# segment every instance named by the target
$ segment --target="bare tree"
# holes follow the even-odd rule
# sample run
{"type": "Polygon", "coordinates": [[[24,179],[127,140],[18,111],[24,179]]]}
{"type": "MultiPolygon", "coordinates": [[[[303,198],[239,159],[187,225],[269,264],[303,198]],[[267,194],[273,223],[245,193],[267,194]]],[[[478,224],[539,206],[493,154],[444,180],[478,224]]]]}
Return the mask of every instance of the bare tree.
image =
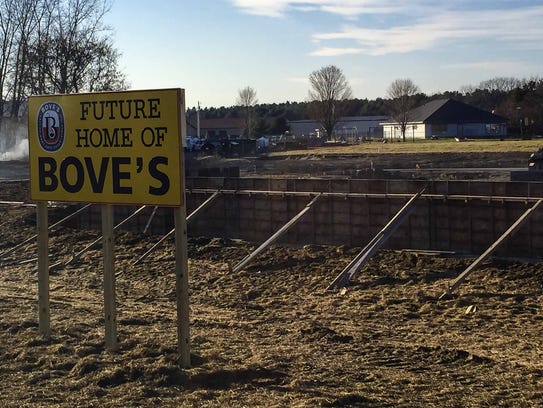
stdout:
{"type": "Polygon", "coordinates": [[[30,94],[65,93],[100,90],[114,90],[126,88],[124,76],[118,69],[119,54],[113,47],[109,29],[103,23],[103,18],[110,8],[110,0],[0,0],[0,89],[2,101],[12,100],[12,114],[17,114],[18,104],[30,94]]]}
{"type": "Polygon", "coordinates": [[[256,91],[252,87],[248,86],[238,91],[237,105],[242,107],[243,109],[245,121],[244,136],[248,138],[252,137],[254,132],[255,126],[254,107],[258,101],[256,97],[256,91]]]}
{"type": "Polygon", "coordinates": [[[392,119],[397,122],[400,127],[403,142],[405,142],[407,125],[410,120],[409,113],[415,105],[415,101],[414,96],[420,91],[417,85],[415,85],[411,79],[396,79],[391,84],[387,90],[387,95],[390,99],[388,103],[392,119]]]}
{"type": "Polygon", "coordinates": [[[0,3],[0,122],[4,115],[4,105],[6,97],[10,90],[10,86],[8,79],[12,73],[13,53],[16,46],[16,39],[18,27],[17,4],[17,0],[2,0],[0,3]]]}
{"type": "Polygon", "coordinates": [[[28,49],[33,33],[37,29],[39,19],[37,15],[38,9],[40,2],[35,0],[16,0],[17,8],[14,16],[18,22],[15,47],[12,57],[11,92],[11,117],[18,117],[20,114],[20,107],[23,101],[27,96],[26,92],[28,80],[27,74],[31,67],[29,63],[28,54],[28,49]]]}
{"type": "Polygon", "coordinates": [[[314,114],[326,133],[328,140],[333,136],[334,128],[342,114],[343,101],[352,97],[352,92],[348,82],[343,73],[338,67],[331,65],[323,67],[319,70],[312,72],[309,77],[311,88],[309,92],[309,96],[314,110],[314,114]]]}
{"type": "Polygon", "coordinates": [[[509,92],[522,85],[522,81],[516,78],[512,77],[496,77],[491,79],[480,82],[479,86],[476,88],[483,90],[503,92],[509,92]]]}

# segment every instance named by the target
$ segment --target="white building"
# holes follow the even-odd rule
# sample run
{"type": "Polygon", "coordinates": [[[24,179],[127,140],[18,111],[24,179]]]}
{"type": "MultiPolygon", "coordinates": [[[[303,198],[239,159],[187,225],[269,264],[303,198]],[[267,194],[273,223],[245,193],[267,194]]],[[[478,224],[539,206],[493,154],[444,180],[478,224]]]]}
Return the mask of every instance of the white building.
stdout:
{"type": "MultiPolygon", "coordinates": [[[[350,141],[355,140],[362,140],[375,138],[382,139],[382,127],[381,122],[387,120],[389,116],[355,116],[351,117],[341,117],[334,129],[334,133],[330,139],[342,140],[341,139],[350,141]]],[[[302,136],[317,135],[324,136],[322,127],[319,122],[312,120],[299,120],[295,121],[287,121],[290,129],[290,133],[296,136],[302,136]]]]}
{"type": "MultiPolygon", "coordinates": [[[[452,99],[439,99],[427,103],[410,111],[407,116],[408,120],[406,132],[406,139],[443,138],[500,138],[507,135],[507,119],[497,115],[452,99]]],[[[389,140],[402,139],[399,123],[392,119],[381,123],[383,127],[383,137],[389,140]]]]}

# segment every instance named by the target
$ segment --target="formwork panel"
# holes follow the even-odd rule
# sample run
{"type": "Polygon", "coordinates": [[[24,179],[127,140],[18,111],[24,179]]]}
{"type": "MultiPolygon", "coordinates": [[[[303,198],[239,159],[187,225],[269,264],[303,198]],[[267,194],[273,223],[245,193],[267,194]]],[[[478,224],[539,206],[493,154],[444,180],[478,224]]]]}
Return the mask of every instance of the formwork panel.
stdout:
{"type": "Polygon", "coordinates": [[[255,210],[253,214],[253,218],[255,222],[260,222],[264,220],[270,220],[270,211],[265,209],[261,209],[259,210],[255,210]]]}
{"type": "Polygon", "coordinates": [[[452,249],[453,247],[456,252],[467,253],[473,254],[471,243],[470,234],[465,231],[456,231],[451,234],[449,242],[452,249]]]}
{"type": "Polygon", "coordinates": [[[351,207],[350,201],[343,198],[335,198],[331,200],[332,210],[333,214],[341,213],[346,214],[350,213],[351,207]]]}
{"type": "Polygon", "coordinates": [[[469,189],[470,185],[468,181],[449,181],[448,184],[448,194],[451,195],[465,195],[469,194],[469,189]]]}
{"type": "Polygon", "coordinates": [[[480,220],[472,220],[471,225],[471,227],[474,233],[483,233],[492,235],[494,230],[494,227],[492,221],[488,220],[482,220],[478,219],[480,220]]]}
{"type": "Polygon", "coordinates": [[[270,236],[275,232],[273,228],[273,225],[270,219],[258,218],[253,222],[253,227],[255,231],[259,236],[264,237],[260,240],[262,240],[266,239],[266,237],[270,236]]]}
{"type": "Polygon", "coordinates": [[[369,190],[369,186],[371,182],[371,180],[359,179],[352,179],[350,185],[350,192],[355,193],[368,193],[370,189],[369,190]]]}
{"type": "Polygon", "coordinates": [[[482,252],[492,245],[496,240],[491,234],[487,232],[477,231],[478,232],[473,232],[471,235],[471,242],[475,249],[479,248],[482,251],[476,251],[478,252],[482,252]]]}
{"type": "Polygon", "coordinates": [[[350,191],[350,180],[348,179],[332,179],[334,180],[330,180],[330,184],[329,191],[335,193],[349,193],[350,191]]]}
{"type": "Polygon", "coordinates": [[[532,235],[531,239],[531,243],[534,250],[534,252],[538,250],[543,250],[543,236],[539,235],[540,236],[534,236],[532,235]]]}
{"type": "MultiPolygon", "coordinates": [[[[433,181],[427,193],[466,196],[467,201],[456,199],[421,199],[416,203],[410,216],[400,225],[387,244],[391,247],[414,247],[479,253],[498,238],[535,202],[526,200],[515,202],[507,200],[506,196],[519,197],[543,197],[543,183],[456,181],[433,181]],[[504,200],[492,200],[476,197],[485,196],[504,197],[504,200]]],[[[302,219],[285,236],[282,242],[299,243],[336,244],[349,243],[363,246],[392,219],[409,198],[365,198],[344,196],[338,197],[322,197],[302,219]]],[[[308,204],[312,197],[306,196],[252,194],[223,194],[190,221],[188,228],[189,234],[242,238],[261,242],[288,222],[308,204]]],[[[296,190],[310,193],[334,191],[343,194],[352,193],[391,194],[415,194],[426,181],[416,180],[350,180],[269,178],[263,177],[237,179],[233,178],[212,177],[208,178],[187,178],[186,205],[188,215],[212,195],[190,191],[203,189],[216,190],[212,187],[223,187],[229,190],[296,190]]],[[[510,256],[543,256],[543,207],[532,214],[512,237],[505,240],[501,253],[510,256]]],[[[173,223],[172,210],[159,208],[148,231],[152,233],[164,233],[170,230],[173,223]]],[[[84,228],[100,230],[101,206],[93,206],[74,222],[84,228]]],[[[143,230],[153,209],[149,207],[122,229],[143,230]]],[[[125,206],[115,212],[116,224],[134,212],[138,206],[125,206]]]]}
{"type": "Polygon", "coordinates": [[[268,178],[256,178],[258,179],[254,179],[253,188],[255,190],[265,191],[269,191],[270,189],[270,179],[268,178]]]}
{"type": "Polygon", "coordinates": [[[369,241],[370,237],[368,229],[366,226],[358,225],[352,225],[351,228],[351,233],[352,237],[353,245],[360,245],[364,242],[365,242],[369,241]]]}
{"type": "Polygon", "coordinates": [[[269,196],[270,205],[270,209],[273,213],[280,212],[284,212],[288,210],[288,201],[286,197],[271,196],[270,198],[269,196]]]}
{"type": "Polygon", "coordinates": [[[529,194],[529,183],[523,182],[511,182],[506,184],[506,196],[517,197],[527,197],[529,194]]]}
{"type": "Polygon", "coordinates": [[[432,249],[439,250],[451,250],[452,248],[450,244],[450,235],[449,230],[443,229],[436,229],[435,232],[434,240],[432,249]]]}
{"type": "Polygon", "coordinates": [[[239,179],[235,178],[231,178],[225,179],[221,177],[211,177],[207,178],[201,178],[198,184],[198,188],[211,189],[215,190],[222,189],[231,189],[230,185],[233,184],[237,185],[239,179]]]}
{"type": "Polygon", "coordinates": [[[469,190],[468,194],[471,195],[493,196],[493,183],[491,182],[470,182],[469,186],[469,190]]]}
{"type": "Polygon", "coordinates": [[[507,192],[507,190],[506,185],[509,183],[501,182],[496,182],[492,183],[493,192],[493,196],[499,196],[501,197],[506,196],[507,192]]]}
{"type": "Polygon", "coordinates": [[[329,192],[329,180],[309,179],[296,179],[296,191],[303,192],[329,192]]]}
{"type": "Polygon", "coordinates": [[[349,212],[336,212],[332,214],[332,218],[331,222],[334,224],[340,224],[351,225],[352,221],[352,217],[351,217],[349,212]]]}
{"type": "Polygon", "coordinates": [[[449,194],[448,183],[448,181],[433,181],[431,185],[431,192],[434,194],[438,194],[445,195],[449,194]]]}
{"type": "Polygon", "coordinates": [[[263,195],[259,195],[254,197],[254,207],[255,211],[260,211],[264,210],[268,212],[271,210],[271,201],[268,196],[263,195]]]}
{"type": "Polygon", "coordinates": [[[536,197],[543,198],[543,183],[541,182],[533,182],[529,183],[529,195],[532,197],[536,197]]]}
{"type": "Polygon", "coordinates": [[[332,211],[332,199],[327,197],[322,198],[313,206],[311,210],[314,221],[320,223],[330,223],[332,211]]]}
{"type": "Polygon", "coordinates": [[[287,191],[288,187],[288,183],[287,179],[272,179],[274,178],[270,179],[270,190],[277,191],[287,191]]]}
{"type": "Polygon", "coordinates": [[[237,206],[239,210],[244,212],[253,210],[255,205],[255,201],[257,200],[257,197],[253,195],[250,196],[246,195],[238,195],[236,196],[229,196],[232,200],[237,202],[237,206]]]}
{"type": "Polygon", "coordinates": [[[425,181],[415,180],[388,180],[387,185],[387,194],[414,194],[420,191],[426,183],[425,181]]]}
{"type": "Polygon", "coordinates": [[[413,228],[408,231],[408,232],[413,240],[424,240],[428,242],[428,238],[429,230],[426,228],[413,228]]]}
{"type": "Polygon", "coordinates": [[[368,192],[368,193],[377,194],[383,194],[387,193],[387,181],[378,179],[379,180],[372,180],[369,185],[368,192]]]}
{"type": "Polygon", "coordinates": [[[353,214],[351,217],[350,224],[353,226],[367,226],[368,224],[368,219],[367,215],[357,214],[353,214]]]}

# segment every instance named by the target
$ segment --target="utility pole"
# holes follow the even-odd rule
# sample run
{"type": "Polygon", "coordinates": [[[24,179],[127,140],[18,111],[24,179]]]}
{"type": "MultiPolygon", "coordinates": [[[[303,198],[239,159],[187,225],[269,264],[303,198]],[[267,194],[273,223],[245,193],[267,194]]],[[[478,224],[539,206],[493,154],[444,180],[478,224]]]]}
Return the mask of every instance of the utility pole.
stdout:
{"type": "Polygon", "coordinates": [[[200,113],[199,115],[200,107],[200,103],[198,100],[197,105],[197,138],[200,139],[200,113]]]}

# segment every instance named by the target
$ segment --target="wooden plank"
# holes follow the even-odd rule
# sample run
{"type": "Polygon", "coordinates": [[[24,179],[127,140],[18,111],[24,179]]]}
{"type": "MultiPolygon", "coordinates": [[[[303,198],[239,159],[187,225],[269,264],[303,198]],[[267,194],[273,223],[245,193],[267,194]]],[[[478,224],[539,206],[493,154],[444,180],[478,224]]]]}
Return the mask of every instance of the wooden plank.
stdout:
{"type": "Polygon", "coordinates": [[[105,334],[105,346],[107,350],[112,351],[118,350],[117,332],[116,298],[115,287],[114,245],[113,210],[113,205],[109,204],[102,204],[102,236],[103,258],[103,278],[104,300],[105,334]]]}
{"type": "Polygon", "coordinates": [[[47,338],[51,336],[50,317],[50,305],[49,282],[48,249],[48,216],[47,201],[37,202],[37,222],[38,266],[38,308],[39,330],[41,334],[47,338]]]}
{"type": "Polygon", "coordinates": [[[275,233],[256,249],[231,269],[234,273],[242,269],[249,263],[257,256],[266,249],[286,232],[302,218],[311,208],[318,200],[321,196],[321,194],[318,194],[294,217],[288,222],[284,225],[275,233]]]}
{"type": "Polygon", "coordinates": [[[521,226],[538,207],[543,201],[541,198],[532,207],[525,211],[515,223],[506,231],[481,255],[458,276],[455,280],[440,297],[440,299],[445,297],[451,294],[473,271],[476,268],[494,252],[506,238],[521,226]]]}
{"type": "Polygon", "coordinates": [[[180,366],[184,368],[189,368],[191,364],[190,353],[189,302],[189,275],[188,264],[187,241],[187,223],[185,206],[174,209],[175,235],[176,249],[175,253],[176,267],[176,291],[177,315],[178,353],[180,366]]]}

